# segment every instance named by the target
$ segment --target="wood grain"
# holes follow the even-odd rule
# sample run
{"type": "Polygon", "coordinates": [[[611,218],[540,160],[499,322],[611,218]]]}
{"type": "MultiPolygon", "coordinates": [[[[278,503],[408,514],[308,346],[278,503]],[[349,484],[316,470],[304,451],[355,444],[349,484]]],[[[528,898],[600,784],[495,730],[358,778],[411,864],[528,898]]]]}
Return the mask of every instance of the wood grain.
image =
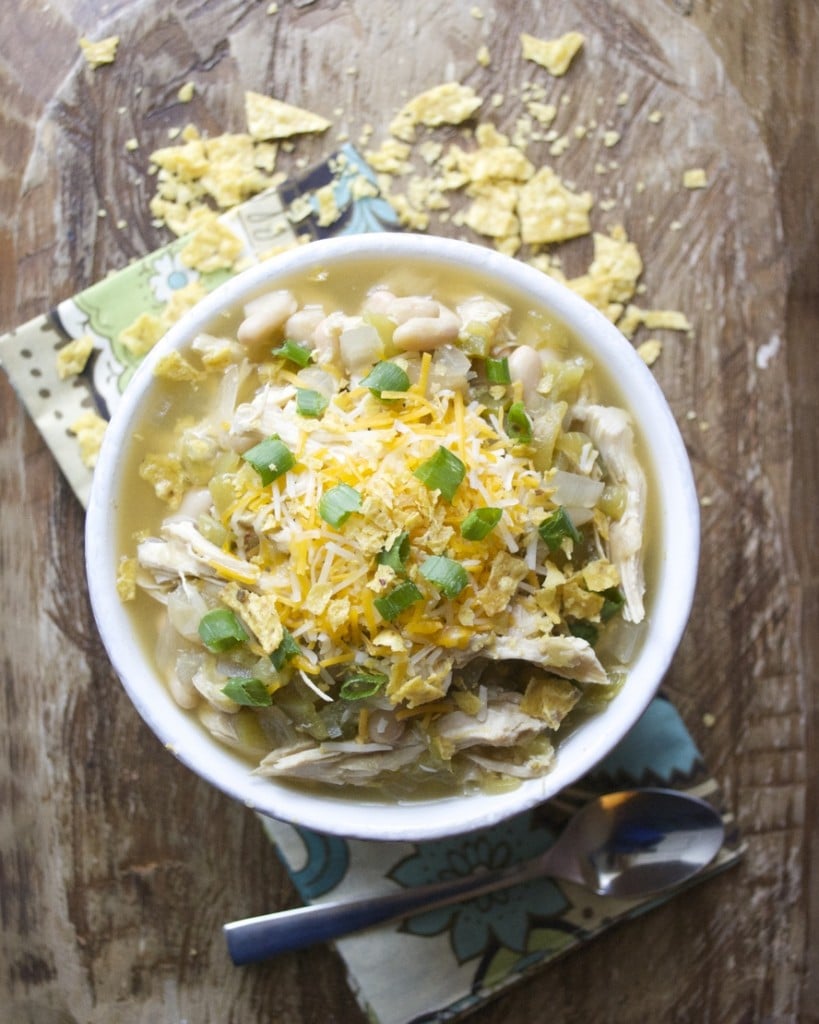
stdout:
{"type": "MultiPolygon", "coordinates": [[[[483,3],[482,21],[469,14],[473,4],[347,0],[281,3],[277,16],[241,0],[62,0],[2,6],[0,28],[0,329],[11,328],[166,240],[149,216],[148,153],[187,119],[213,134],[242,127],[242,90],[259,88],[332,117],[354,139],[368,121],[377,141],[403,99],[450,76],[506,98],[496,122],[510,131],[520,82],[519,31],[547,37],[575,27],[588,34],[583,72],[560,82],[573,123],[610,119],[623,138],[612,151],[572,146],[559,163],[561,175],[618,204],[596,214],[596,229],[623,220],[645,259],[646,304],[684,309],[696,327],[691,338],[667,334],[656,373],[682,428],[703,500],[703,544],[696,610],[666,686],[707,758],[749,842],[743,865],[603,937],[474,1014],[476,1024],[541,1019],[546,1005],[552,1021],[819,1021],[819,883],[819,717],[816,700],[819,547],[816,543],[819,286],[816,67],[819,27],[812,0],[664,0],[483,3]],[[77,36],[122,35],[116,64],[91,74],[78,59],[77,36]],[[692,195],[678,188],[683,166],[707,165],[711,188],[692,195]],[[201,88],[183,111],[175,93],[190,78],[201,88]],[[493,63],[482,70],[473,55],[488,40],[493,63]],[[596,176],[594,162],[611,157],[620,167],[596,176]],[[655,107],[666,115],[658,127],[645,120],[655,107]],[[612,100],[622,90],[631,98],[622,110],[612,100]]],[[[294,903],[296,898],[255,818],[180,766],[147,731],[110,671],[90,614],[83,576],[83,514],[6,380],[2,378],[0,560],[4,589],[0,715],[0,1017],[26,1022],[321,1022],[362,1020],[336,957],[324,948],[238,972],[229,966],[218,929],[228,918],[294,903]]],[[[571,273],[589,260],[587,243],[565,249],[571,273]]],[[[308,161],[325,155],[328,141],[316,138],[297,149],[308,161]]],[[[295,168],[296,154],[281,156],[282,170],[295,168]]]]}

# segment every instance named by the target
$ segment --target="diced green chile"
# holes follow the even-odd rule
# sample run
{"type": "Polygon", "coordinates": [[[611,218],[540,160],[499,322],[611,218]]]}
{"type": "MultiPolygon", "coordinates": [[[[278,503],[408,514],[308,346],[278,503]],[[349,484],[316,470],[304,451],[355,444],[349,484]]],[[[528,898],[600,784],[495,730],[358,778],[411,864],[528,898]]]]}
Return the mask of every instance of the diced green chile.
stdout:
{"type": "Polygon", "coordinates": [[[340,697],[345,700],[358,700],[373,696],[381,690],[388,681],[387,675],[377,671],[361,671],[349,673],[343,681],[339,691],[340,697]]]}

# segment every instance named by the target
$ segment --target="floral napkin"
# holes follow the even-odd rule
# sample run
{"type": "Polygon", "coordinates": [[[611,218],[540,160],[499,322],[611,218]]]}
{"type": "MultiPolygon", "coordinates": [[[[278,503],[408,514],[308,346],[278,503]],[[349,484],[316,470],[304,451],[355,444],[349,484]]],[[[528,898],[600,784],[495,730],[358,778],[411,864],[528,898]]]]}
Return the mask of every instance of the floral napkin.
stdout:
{"type": "MultiPolygon", "coordinates": [[[[402,1024],[457,1020],[505,988],[609,928],[670,898],[636,901],[597,897],[568,883],[542,879],[338,940],[352,990],[372,1024],[402,1024]]],[[[549,802],[492,828],[427,843],[384,843],[338,838],[266,818],[261,820],[304,902],[317,902],[425,884],[527,859],[547,849],[573,811],[598,794],[627,788],[657,786],[682,790],[710,801],[723,815],[727,836],[717,859],[690,886],[738,861],[743,849],[732,818],[724,809],[719,789],[674,707],[662,696],[655,699],[632,731],[593,772],[549,802]]],[[[194,279],[208,291],[229,276],[227,271],[199,275],[178,258],[186,239],[180,239],[112,275],[0,339],[0,362],[82,504],[86,504],[92,480],[93,442],[84,448],[81,423],[108,420],[140,359],[121,340],[124,331],[144,312],[160,318],[194,279]],[[72,340],[87,336],[93,338],[93,353],[80,373],[60,376],[58,355],[72,340]]],[[[318,167],[229,211],[222,219],[244,242],[243,262],[249,265],[278,247],[307,238],[398,228],[392,207],[378,192],[375,175],[353,147],[345,146],[318,167]],[[332,217],[327,218],[327,188],[333,193],[332,217]]]]}

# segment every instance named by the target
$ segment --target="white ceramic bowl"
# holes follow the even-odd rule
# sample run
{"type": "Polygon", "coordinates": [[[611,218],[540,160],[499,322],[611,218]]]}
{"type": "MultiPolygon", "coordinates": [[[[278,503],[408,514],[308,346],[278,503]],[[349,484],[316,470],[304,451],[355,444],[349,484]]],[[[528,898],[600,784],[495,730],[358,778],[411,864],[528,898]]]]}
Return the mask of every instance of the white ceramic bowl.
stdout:
{"type": "Polygon", "coordinates": [[[311,243],[244,272],[216,289],[170,330],[134,376],[112,418],[99,456],[87,515],[86,558],[91,599],[100,634],[116,672],[145,722],[182,762],[224,792],[264,814],[328,833],[382,840],[430,839],[488,826],[547,799],[588,772],[630,730],[654,696],[684,631],[693,599],[699,546],[698,504],[690,466],[676,423],[655,379],[629,343],[603,315],[565,287],[527,265],[480,246],[437,237],[388,233],[344,237],[311,243]],[[653,539],[657,547],[653,592],[648,595],[648,629],[625,685],[608,706],[559,741],[555,766],[548,774],[500,795],[473,795],[393,804],[360,801],[348,794],[333,795],[253,775],[246,761],[211,738],[191,715],[176,704],[135,634],[128,607],[119,600],[115,585],[119,557],[116,524],[118,506],[127,501],[129,482],[123,477],[121,453],[129,440],[147,391],[152,387],[154,364],[171,349],[183,349],[227,310],[238,309],[252,297],[280,286],[283,279],[361,260],[378,260],[385,269],[410,260],[428,268],[432,279],[442,264],[522,294],[533,306],[548,309],[574,331],[591,357],[615,379],[641,438],[647,473],[657,493],[652,512],[660,520],[653,539]]]}

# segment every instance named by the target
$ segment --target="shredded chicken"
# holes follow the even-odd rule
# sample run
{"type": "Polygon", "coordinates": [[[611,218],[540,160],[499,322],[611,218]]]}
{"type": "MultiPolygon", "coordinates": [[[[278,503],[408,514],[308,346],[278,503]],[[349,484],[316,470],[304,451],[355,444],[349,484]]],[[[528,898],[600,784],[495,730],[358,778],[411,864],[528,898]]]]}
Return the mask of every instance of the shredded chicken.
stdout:
{"type": "Polygon", "coordinates": [[[609,533],[611,560],[619,570],[625,602],[624,618],[635,623],[641,622],[645,616],[644,603],[645,585],[642,554],[646,505],[646,479],[635,453],[633,433],[630,418],[624,410],[600,405],[585,405],[581,403],[575,407],[574,413],[584,425],[601,454],[612,479],[626,488],[626,508],[619,520],[612,522],[609,533]]]}

